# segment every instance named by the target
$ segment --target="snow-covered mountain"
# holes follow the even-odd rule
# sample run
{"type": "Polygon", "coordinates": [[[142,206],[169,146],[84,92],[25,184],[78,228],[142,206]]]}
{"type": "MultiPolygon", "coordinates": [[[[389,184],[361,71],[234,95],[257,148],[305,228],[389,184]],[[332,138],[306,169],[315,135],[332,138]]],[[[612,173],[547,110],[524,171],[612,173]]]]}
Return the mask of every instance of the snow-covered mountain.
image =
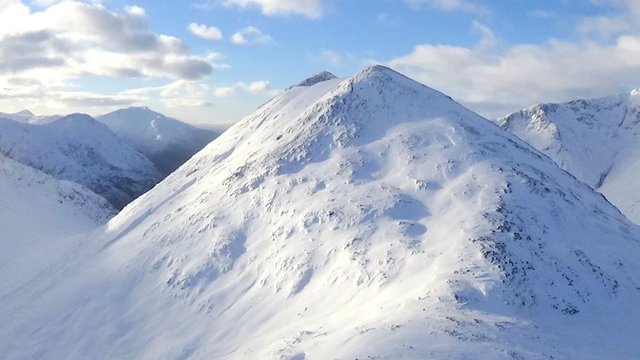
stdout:
{"type": "Polygon", "coordinates": [[[636,90],[629,93],[611,97],[587,100],[577,100],[560,104],[540,104],[509,115],[497,120],[498,125],[517,135],[554,160],[558,165],[603,194],[634,222],[640,223],[640,191],[637,186],[637,180],[640,176],[640,91],[636,90]]]}
{"type": "Polygon", "coordinates": [[[0,119],[0,153],[8,157],[59,179],[73,181],[82,185],[107,199],[117,208],[121,208],[161,180],[162,174],[149,159],[137,152],[121,141],[104,125],[87,115],[81,114],[72,114],[49,123],[39,124],[20,123],[9,119],[0,119]]]}
{"type": "Polygon", "coordinates": [[[0,297],[7,295],[51,263],[68,245],[74,243],[70,238],[94,229],[103,224],[115,213],[115,209],[103,198],[76,183],[58,180],[32,168],[12,160],[0,154],[0,249],[0,297]]]}
{"type": "Polygon", "coordinates": [[[0,112],[0,118],[9,119],[25,123],[36,124],[41,124],[51,122],[63,117],[64,116],[56,115],[42,116],[34,114],[28,110],[24,110],[14,113],[4,113],[0,112]]]}
{"type": "Polygon", "coordinates": [[[600,195],[522,141],[441,94],[384,67],[373,66],[348,79],[331,79],[287,90],[229,129],[157,186],[133,202],[62,261],[0,301],[0,352],[9,358],[120,359],[550,359],[631,359],[639,353],[640,293],[640,231],[600,195]]]}
{"type": "Polygon", "coordinates": [[[97,120],[105,124],[126,143],[153,161],[159,169],[168,174],[176,169],[217,136],[217,132],[201,129],[153,111],[146,107],[131,107],[126,109],[122,109],[97,117],[97,120]]]}

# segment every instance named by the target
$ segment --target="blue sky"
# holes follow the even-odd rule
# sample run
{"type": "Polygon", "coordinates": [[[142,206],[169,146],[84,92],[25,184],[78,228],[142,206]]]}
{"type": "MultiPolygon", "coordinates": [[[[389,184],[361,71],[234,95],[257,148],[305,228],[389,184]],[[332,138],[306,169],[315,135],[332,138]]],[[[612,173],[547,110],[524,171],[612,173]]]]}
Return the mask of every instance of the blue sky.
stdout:
{"type": "Polygon", "coordinates": [[[106,0],[100,1],[2,0],[0,10],[0,112],[12,112],[27,108],[40,114],[77,112],[98,114],[129,105],[145,105],[181,119],[206,126],[234,122],[281,90],[323,69],[341,76],[347,76],[372,63],[383,63],[447,94],[489,118],[536,103],[613,94],[640,86],[640,10],[637,0],[297,0],[106,0]]]}

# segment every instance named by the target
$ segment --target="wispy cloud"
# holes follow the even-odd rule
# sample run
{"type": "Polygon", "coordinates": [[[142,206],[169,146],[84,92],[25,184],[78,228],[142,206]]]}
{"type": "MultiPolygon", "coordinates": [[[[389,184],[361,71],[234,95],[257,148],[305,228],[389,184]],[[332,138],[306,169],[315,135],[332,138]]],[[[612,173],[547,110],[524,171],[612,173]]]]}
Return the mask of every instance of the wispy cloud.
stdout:
{"type": "Polygon", "coordinates": [[[297,14],[316,19],[322,17],[324,10],[324,0],[222,0],[222,3],[228,6],[238,6],[242,8],[259,8],[263,14],[270,16],[280,16],[293,14],[297,14]]]}
{"type": "Polygon", "coordinates": [[[215,41],[219,41],[223,39],[222,33],[217,27],[211,26],[195,23],[190,23],[188,26],[188,30],[194,35],[198,37],[206,40],[215,41]]]}
{"type": "Polygon", "coordinates": [[[265,44],[270,43],[274,40],[269,35],[265,34],[259,29],[253,26],[248,26],[241,29],[234,33],[231,37],[231,42],[236,45],[240,45],[265,44]]]}
{"type": "Polygon", "coordinates": [[[483,13],[487,11],[486,7],[476,2],[468,0],[403,0],[407,3],[413,6],[417,6],[424,5],[436,8],[447,11],[462,11],[478,13],[483,13]]]}
{"type": "Polygon", "coordinates": [[[260,80],[249,83],[239,82],[230,86],[225,86],[217,87],[213,88],[213,92],[216,97],[227,97],[235,95],[240,92],[244,93],[257,94],[264,94],[273,96],[280,92],[281,90],[273,89],[269,81],[264,80],[260,80]]]}

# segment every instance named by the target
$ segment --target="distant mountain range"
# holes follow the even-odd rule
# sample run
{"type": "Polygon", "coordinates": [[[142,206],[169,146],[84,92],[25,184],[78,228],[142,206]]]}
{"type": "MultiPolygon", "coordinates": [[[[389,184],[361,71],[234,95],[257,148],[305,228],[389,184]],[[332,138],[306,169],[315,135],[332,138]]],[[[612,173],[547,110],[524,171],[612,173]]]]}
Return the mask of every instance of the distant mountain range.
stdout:
{"type": "Polygon", "coordinates": [[[82,185],[107,199],[115,208],[121,208],[149,189],[199,150],[218,134],[214,132],[202,130],[152,111],[147,108],[128,108],[98,117],[99,121],[85,114],[74,114],[66,116],[37,116],[27,110],[12,114],[0,113],[0,153],[61,180],[70,180],[82,185]]]}
{"type": "Polygon", "coordinates": [[[95,118],[106,125],[121,139],[128,145],[146,156],[162,171],[166,174],[171,173],[197,152],[219,135],[219,132],[201,129],[153,111],[146,107],[132,107],[125,109],[121,109],[95,118]]]}
{"type": "Polygon", "coordinates": [[[640,191],[637,186],[640,175],[640,90],[635,90],[628,93],[616,96],[596,99],[580,100],[557,104],[540,104],[506,116],[497,120],[498,125],[520,137],[555,161],[558,165],[603,194],[631,220],[640,224],[640,191]]]}
{"type": "Polygon", "coordinates": [[[58,179],[73,181],[82,185],[108,200],[117,208],[121,208],[138,196],[145,192],[163,178],[162,174],[149,159],[131,148],[119,139],[104,125],[87,115],[81,114],[72,114],[47,123],[39,124],[22,123],[6,119],[0,119],[0,153],[5,156],[41,171],[58,179]]]}

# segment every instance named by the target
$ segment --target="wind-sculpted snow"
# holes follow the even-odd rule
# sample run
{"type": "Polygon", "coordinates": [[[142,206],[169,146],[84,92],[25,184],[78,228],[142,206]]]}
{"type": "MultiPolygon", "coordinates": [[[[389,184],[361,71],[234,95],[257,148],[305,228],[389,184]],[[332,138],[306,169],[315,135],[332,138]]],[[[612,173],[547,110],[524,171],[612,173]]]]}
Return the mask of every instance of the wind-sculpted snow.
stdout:
{"type": "Polygon", "coordinates": [[[10,158],[62,180],[74,181],[104,197],[112,203],[114,207],[121,208],[135,198],[149,189],[161,179],[162,173],[145,157],[117,139],[108,128],[87,115],[73,114],[48,123],[33,125],[0,118],[0,153],[10,158]]]}
{"type": "Polygon", "coordinates": [[[638,144],[640,140],[640,94],[637,90],[630,93],[606,98],[587,100],[577,100],[562,104],[541,104],[501,118],[496,123],[523,139],[555,161],[558,165],[603,194],[629,218],[636,223],[640,223],[640,193],[637,189],[637,179],[640,174],[640,148],[638,144]]]}
{"type": "Polygon", "coordinates": [[[133,148],[146,156],[160,169],[167,175],[175,170],[212,140],[220,134],[216,131],[200,129],[153,111],[145,107],[132,107],[126,109],[122,109],[97,117],[97,120],[105,124],[123,141],[133,148]]]}
{"type": "Polygon", "coordinates": [[[520,140],[439,93],[386,68],[375,65],[349,79],[329,79],[310,86],[290,88],[224,133],[152,190],[132,203],[61,263],[9,297],[0,298],[0,318],[9,320],[0,326],[0,352],[12,358],[22,358],[251,359],[574,359],[631,358],[640,351],[638,343],[640,233],[605,199],[520,140]]]}

